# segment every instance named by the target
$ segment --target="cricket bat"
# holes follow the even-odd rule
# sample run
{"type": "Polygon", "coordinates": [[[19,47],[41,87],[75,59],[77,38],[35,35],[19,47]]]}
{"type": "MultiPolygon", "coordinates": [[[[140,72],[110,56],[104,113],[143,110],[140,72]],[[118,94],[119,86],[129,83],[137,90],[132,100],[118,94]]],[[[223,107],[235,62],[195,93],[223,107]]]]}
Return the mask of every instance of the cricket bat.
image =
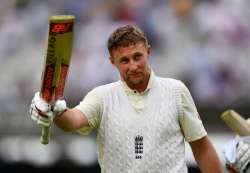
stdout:
{"type": "Polygon", "coordinates": [[[250,124],[238,113],[233,110],[228,110],[224,112],[223,112],[221,116],[222,119],[226,124],[229,127],[237,134],[240,136],[249,136],[250,134],[250,124]]]}
{"type": "MultiPolygon", "coordinates": [[[[72,49],[74,21],[75,17],[71,15],[59,15],[55,16],[50,16],[48,19],[49,26],[48,27],[48,32],[47,47],[45,55],[45,59],[43,71],[42,76],[42,81],[40,91],[41,97],[46,101],[52,105],[59,99],[63,97],[64,89],[70,63],[72,49]]],[[[48,144],[50,139],[51,127],[42,126],[41,144],[48,144]]]]}

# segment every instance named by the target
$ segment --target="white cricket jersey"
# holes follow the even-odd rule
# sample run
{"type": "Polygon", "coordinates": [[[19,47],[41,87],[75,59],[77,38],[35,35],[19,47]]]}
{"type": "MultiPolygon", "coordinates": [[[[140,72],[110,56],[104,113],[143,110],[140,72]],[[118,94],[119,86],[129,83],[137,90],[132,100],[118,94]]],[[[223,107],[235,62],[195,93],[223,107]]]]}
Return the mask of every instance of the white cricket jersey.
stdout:
{"type": "Polygon", "coordinates": [[[94,128],[97,128],[98,158],[102,173],[187,173],[187,167],[185,161],[185,152],[184,139],[189,142],[202,138],[207,134],[198,115],[194,102],[188,90],[182,82],[173,79],[156,77],[151,71],[150,80],[147,88],[144,92],[140,93],[131,89],[122,81],[117,82],[98,87],[89,92],[80,104],[76,108],[83,112],[86,116],[89,122],[89,127],[85,127],[78,130],[78,132],[85,134],[89,132],[94,128]]]}

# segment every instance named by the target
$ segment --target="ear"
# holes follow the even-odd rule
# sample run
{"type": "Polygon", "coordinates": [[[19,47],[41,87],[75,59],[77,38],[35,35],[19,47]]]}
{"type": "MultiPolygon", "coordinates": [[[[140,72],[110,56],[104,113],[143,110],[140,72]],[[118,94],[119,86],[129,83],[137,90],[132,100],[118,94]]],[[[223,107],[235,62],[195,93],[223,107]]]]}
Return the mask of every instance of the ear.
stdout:
{"type": "Polygon", "coordinates": [[[109,59],[112,65],[113,64],[114,66],[114,58],[110,56],[109,59]]]}
{"type": "Polygon", "coordinates": [[[148,55],[152,54],[151,53],[151,47],[152,46],[148,45],[147,50],[148,55]]]}

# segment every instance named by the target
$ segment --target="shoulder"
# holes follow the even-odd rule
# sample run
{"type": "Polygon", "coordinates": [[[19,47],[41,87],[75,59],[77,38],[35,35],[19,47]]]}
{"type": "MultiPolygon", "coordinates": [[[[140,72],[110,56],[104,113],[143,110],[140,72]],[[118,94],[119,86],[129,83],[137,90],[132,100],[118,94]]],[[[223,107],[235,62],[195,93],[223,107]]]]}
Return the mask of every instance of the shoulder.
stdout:
{"type": "Polygon", "coordinates": [[[172,78],[158,77],[154,78],[156,79],[156,83],[161,86],[169,87],[177,89],[181,89],[186,86],[185,85],[181,80],[179,80],[172,78]]]}
{"type": "Polygon", "coordinates": [[[114,91],[118,88],[120,87],[120,81],[115,81],[117,82],[108,83],[110,84],[101,85],[97,87],[96,87],[90,92],[94,92],[98,94],[104,94],[109,92],[114,91]]]}
{"type": "Polygon", "coordinates": [[[104,84],[106,85],[101,85],[92,89],[92,90],[87,93],[83,100],[84,102],[88,102],[101,103],[105,97],[106,98],[109,95],[113,93],[113,92],[118,89],[113,89],[119,86],[119,82],[113,82],[115,83],[104,84]]]}

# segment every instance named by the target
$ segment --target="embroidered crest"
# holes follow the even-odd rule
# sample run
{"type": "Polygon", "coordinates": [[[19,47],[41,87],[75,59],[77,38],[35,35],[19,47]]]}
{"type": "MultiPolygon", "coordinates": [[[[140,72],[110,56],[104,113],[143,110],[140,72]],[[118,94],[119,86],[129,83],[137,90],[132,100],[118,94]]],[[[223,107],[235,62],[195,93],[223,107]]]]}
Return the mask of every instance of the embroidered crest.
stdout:
{"type": "Polygon", "coordinates": [[[143,136],[137,135],[135,138],[135,159],[142,159],[143,151],[143,136]]]}

